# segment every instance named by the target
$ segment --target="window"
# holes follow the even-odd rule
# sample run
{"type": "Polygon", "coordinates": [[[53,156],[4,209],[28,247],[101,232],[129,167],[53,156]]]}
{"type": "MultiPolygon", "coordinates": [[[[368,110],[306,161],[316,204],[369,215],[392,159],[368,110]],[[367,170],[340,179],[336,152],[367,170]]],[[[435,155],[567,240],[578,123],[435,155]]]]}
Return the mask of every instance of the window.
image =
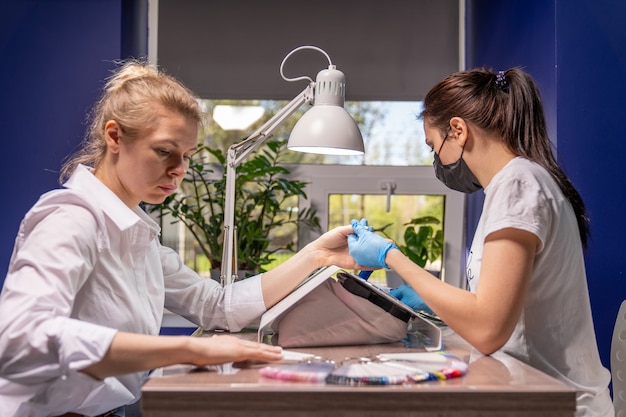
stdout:
{"type": "MultiPolygon", "coordinates": [[[[339,193],[329,195],[328,208],[328,229],[347,224],[353,219],[366,218],[374,231],[392,240],[409,256],[419,265],[423,267],[437,277],[441,277],[442,267],[442,261],[445,257],[444,248],[444,217],[445,195],[390,194],[386,195],[378,194],[357,194],[339,193]]],[[[398,282],[394,282],[388,271],[378,270],[373,272],[369,280],[378,284],[395,287],[398,282]]],[[[395,183],[391,182],[381,183],[381,189],[394,191],[395,183]]]]}
{"type": "MultiPolygon", "coordinates": [[[[463,261],[465,196],[458,192],[448,189],[435,178],[432,167],[342,166],[337,165],[327,166],[322,169],[308,165],[293,166],[292,174],[309,183],[307,190],[309,201],[301,201],[302,209],[310,204],[317,209],[321,224],[331,227],[349,222],[352,217],[369,216],[370,225],[377,229],[391,223],[386,232],[401,245],[405,243],[397,238],[405,228],[404,224],[412,218],[430,215],[442,216],[440,226],[443,231],[443,259],[437,267],[441,279],[455,286],[463,287],[464,283],[461,272],[463,261]],[[371,208],[365,204],[372,202],[371,208]],[[389,213],[385,210],[389,203],[389,213]]],[[[307,243],[318,236],[307,230],[300,230],[300,240],[307,243]]]]}
{"type": "MultiPolygon", "coordinates": [[[[345,107],[358,124],[362,134],[366,151],[364,155],[354,156],[338,156],[290,152],[284,155],[284,163],[311,164],[409,166],[432,165],[433,157],[431,150],[425,143],[425,137],[422,124],[418,117],[422,109],[422,102],[417,101],[399,102],[380,101],[372,102],[368,101],[356,102],[347,101],[345,107]]],[[[207,144],[225,151],[232,144],[240,141],[263,124],[288,102],[281,100],[219,100],[201,99],[204,110],[211,116],[203,136],[207,144]],[[236,126],[237,121],[243,125],[236,126]]],[[[308,108],[304,106],[280,125],[274,133],[274,138],[287,140],[292,129],[299,118],[308,108]]]]}
{"type": "MultiPolygon", "coordinates": [[[[294,210],[316,209],[324,230],[355,217],[368,216],[376,229],[391,223],[385,232],[399,240],[406,222],[413,218],[436,214],[441,222],[433,227],[443,233],[443,260],[431,265],[443,280],[457,286],[464,285],[461,277],[464,241],[464,195],[446,188],[434,177],[430,149],[425,146],[422,125],[415,117],[421,112],[421,100],[428,89],[446,75],[462,67],[462,0],[389,0],[321,1],[306,7],[287,0],[212,2],[184,0],[151,0],[150,46],[151,60],[184,82],[203,98],[203,104],[210,114],[220,105],[261,106],[266,120],[305,87],[286,82],[279,76],[279,65],[286,54],[296,46],[308,44],[318,46],[328,52],[335,65],[346,74],[348,110],[359,123],[366,146],[366,155],[358,157],[333,157],[293,153],[285,159],[291,176],[307,182],[307,198],[294,203],[294,210]],[[326,24],[306,24],[322,21],[326,24]]],[[[204,136],[209,143],[225,148],[252,132],[254,124],[243,130],[224,130],[215,123],[210,126],[204,136]]],[[[328,64],[318,53],[287,65],[288,75],[314,75],[328,64]]],[[[187,251],[192,243],[182,229],[167,225],[163,230],[173,247],[187,240],[187,251]]],[[[319,233],[301,227],[296,240],[300,247],[315,238],[319,233]]],[[[285,139],[299,117],[295,113],[274,135],[285,139]]],[[[186,262],[198,268],[197,256],[189,255],[186,262]]]]}

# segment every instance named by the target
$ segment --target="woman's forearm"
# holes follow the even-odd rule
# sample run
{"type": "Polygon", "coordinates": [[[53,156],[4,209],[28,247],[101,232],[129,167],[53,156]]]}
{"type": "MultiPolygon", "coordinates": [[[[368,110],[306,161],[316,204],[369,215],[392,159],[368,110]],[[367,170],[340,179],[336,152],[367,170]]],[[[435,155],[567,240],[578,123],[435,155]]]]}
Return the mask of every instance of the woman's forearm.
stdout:
{"type": "Polygon", "coordinates": [[[188,363],[191,356],[188,352],[190,348],[188,337],[166,336],[155,336],[118,332],[114,338],[109,349],[101,361],[81,370],[85,373],[97,379],[102,379],[106,377],[149,370],[178,363],[188,363]]]}
{"type": "Polygon", "coordinates": [[[305,278],[314,270],[320,266],[316,261],[310,246],[307,246],[279,266],[263,274],[261,283],[266,309],[271,307],[286,296],[305,278]]]}
{"type": "Polygon", "coordinates": [[[282,359],[281,347],[267,345],[245,340],[231,335],[224,335],[208,337],[173,336],[155,336],[118,332],[114,338],[107,352],[101,361],[83,369],[83,372],[97,379],[103,379],[107,377],[149,370],[176,364],[189,364],[199,366],[213,365],[246,360],[273,361],[282,359]]]}
{"type": "Polygon", "coordinates": [[[349,235],[353,233],[352,227],[348,225],[335,228],[325,233],[317,239],[307,245],[287,261],[275,268],[265,273],[262,278],[262,290],[266,308],[271,307],[286,296],[311,273],[318,268],[323,266],[336,265],[343,268],[353,269],[358,266],[349,254],[347,240],[349,235]]]}

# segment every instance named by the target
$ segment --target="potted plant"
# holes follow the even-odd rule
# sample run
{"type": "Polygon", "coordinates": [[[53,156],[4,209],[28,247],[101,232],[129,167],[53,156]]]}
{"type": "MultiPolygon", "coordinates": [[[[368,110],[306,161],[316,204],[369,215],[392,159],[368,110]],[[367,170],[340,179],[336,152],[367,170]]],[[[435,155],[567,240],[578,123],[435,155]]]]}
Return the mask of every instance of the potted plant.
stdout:
{"type": "Polygon", "coordinates": [[[437,225],[441,222],[436,218],[431,216],[416,217],[403,225],[406,226],[404,233],[404,245],[398,245],[399,249],[416,264],[423,268],[429,263],[432,263],[440,259],[443,252],[443,232],[441,229],[435,230],[432,225],[437,225]]]}
{"type": "MultiPolygon", "coordinates": [[[[238,166],[236,174],[235,215],[237,230],[237,254],[239,271],[264,272],[263,267],[272,262],[272,255],[280,251],[295,251],[291,232],[304,224],[316,230],[321,229],[315,209],[310,208],[300,211],[291,208],[297,204],[297,198],[308,198],[304,190],[307,183],[287,178],[290,171],[281,164],[281,158],[286,148],[286,140],[275,140],[267,143],[249,159],[238,166]]],[[[202,144],[192,158],[189,170],[181,185],[181,189],[167,198],[162,204],[152,207],[150,211],[156,211],[161,218],[169,214],[174,223],[181,222],[192,235],[198,248],[208,261],[212,270],[221,268],[223,245],[223,220],[226,158],[222,150],[202,144]],[[218,162],[208,162],[209,155],[218,162]]]]}

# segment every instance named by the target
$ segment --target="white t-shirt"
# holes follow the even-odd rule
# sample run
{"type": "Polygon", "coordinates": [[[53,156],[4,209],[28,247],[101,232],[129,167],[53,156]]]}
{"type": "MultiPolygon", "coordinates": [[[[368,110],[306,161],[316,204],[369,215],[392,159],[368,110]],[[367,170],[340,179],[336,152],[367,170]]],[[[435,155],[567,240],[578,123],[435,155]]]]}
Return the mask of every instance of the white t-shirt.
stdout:
{"type": "Polygon", "coordinates": [[[159,244],[157,224],[139,208],[131,210],[84,166],[79,166],[65,188],[46,193],[26,215],[20,226],[0,301],[0,417],[26,416],[33,417],[58,415],[71,411],[93,416],[137,400],[147,376],[145,372],[97,380],[77,371],[101,360],[117,331],[155,335],[159,333],[164,307],[207,329],[220,328],[237,331],[265,312],[259,277],[250,278],[223,289],[216,281],[202,278],[183,264],[175,251],[159,244]]]}
{"type": "Polygon", "coordinates": [[[479,281],[485,238],[491,233],[506,228],[513,228],[527,231],[537,236],[540,242],[536,255],[528,292],[521,315],[512,335],[501,350],[548,374],[577,388],[577,416],[613,416],[614,412],[608,389],[611,373],[602,366],[599,356],[592,319],[582,247],[574,211],[556,183],[547,171],[539,165],[524,158],[519,157],[514,159],[495,175],[485,190],[485,201],[467,263],[467,277],[469,289],[475,293],[479,281]]]}

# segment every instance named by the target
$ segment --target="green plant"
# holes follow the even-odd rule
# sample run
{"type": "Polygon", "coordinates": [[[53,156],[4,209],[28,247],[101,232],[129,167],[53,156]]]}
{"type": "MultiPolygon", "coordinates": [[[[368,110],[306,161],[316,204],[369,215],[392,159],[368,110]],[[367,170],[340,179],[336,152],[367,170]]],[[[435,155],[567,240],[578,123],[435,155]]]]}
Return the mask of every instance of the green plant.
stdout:
{"type": "MultiPolygon", "coordinates": [[[[432,263],[440,259],[443,251],[443,231],[440,229],[436,230],[432,225],[436,225],[441,224],[439,220],[432,216],[415,217],[403,225],[406,226],[403,236],[404,240],[404,244],[396,243],[400,250],[415,263],[424,268],[428,262],[432,263]]],[[[380,230],[385,235],[384,229],[391,225],[391,223],[382,227],[380,230]]]]}
{"type": "MultiPolygon", "coordinates": [[[[295,252],[294,243],[292,237],[298,226],[305,225],[316,230],[321,229],[315,209],[309,208],[301,211],[293,210],[298,198],[308,199],[304,189],[307,183],[286,178],[290,171],[281,164],[281,157],[286,148],[286,140],[277,140],[266,143],[257,153],[236,168],[235,217],[237,232],[238,270],[264,271],[263,267],[272,261],[271,254],[283,251],[295,252]]],[[[157,211],[161,217],[171,215],[174,223],[182,222],[193,236],[199,248],[209,261],[212,268],[220,268],[224,240],[223,219],[226,158],[222,150],[202,144],[192,159],[188,173],[181,185],[181,189],[167,198],[162,204],[152,207],[151,211],[157,211]],[[213,156],[217,163],[206,162],[209,155],[213,156]]]]}

